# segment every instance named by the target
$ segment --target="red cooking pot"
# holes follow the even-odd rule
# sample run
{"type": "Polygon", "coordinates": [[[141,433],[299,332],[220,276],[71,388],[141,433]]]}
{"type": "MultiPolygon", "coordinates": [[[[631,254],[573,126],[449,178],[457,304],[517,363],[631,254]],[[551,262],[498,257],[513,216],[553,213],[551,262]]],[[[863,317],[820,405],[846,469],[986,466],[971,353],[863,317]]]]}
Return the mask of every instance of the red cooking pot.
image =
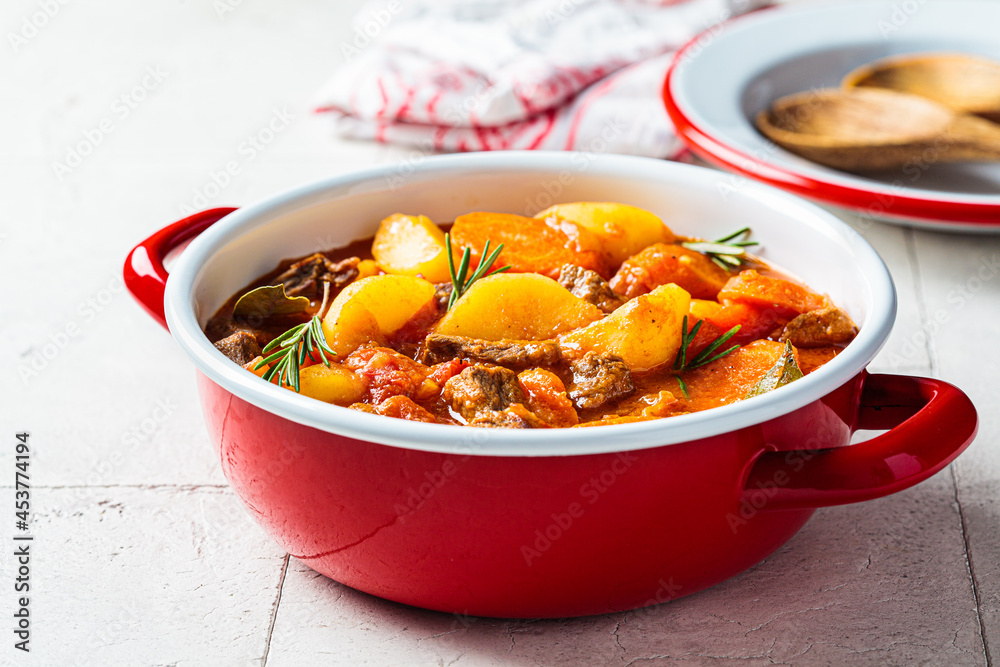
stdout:
{"type": "Polygon", "coordinates": [[[818,507],[872,499],[910,487],[941,470],[971,442],[977,429],[976,409],[961,391],[936,379],[868,374],[864,369],[885,341],[895,316],[895,292],[887,269],[869,244],[835,217],[789,194],[697,167],[633,157],[524,152],[445,156],[328,179],[235,211],[221,208],[191,216],[156,233],[133,250],[125,266],[126,284],[140,303],[169,330],[197,367],[203,409],[224,473],[255,519],[284,549],[317,571],[365,592],[407,604],[449,612],[498,617],[565,617],[627,610],[694,593],[751,567],[790,539],[818,507]],[[371,236],[382,218],[396,212],[422,213],[443,222],[472,209],[532,214],[557,201],[622,201],[654,211],[679,233],[710,238],[749,224],[766,260],[830,296],[860,324],[860,334],[837,358],[799,381],[761,396],[710,411],[639,423],[578,429],[527,430],[483,429],[409,422],[328,405],[265,382],[233,364],[211,345],[200,328],[230,295],[284,259],[371,236]],[[168,251],[196,235],[168,276],[162,262],[168,251]],[[872,440],[849,445],[856,429],[888,430],[872,440]]]}

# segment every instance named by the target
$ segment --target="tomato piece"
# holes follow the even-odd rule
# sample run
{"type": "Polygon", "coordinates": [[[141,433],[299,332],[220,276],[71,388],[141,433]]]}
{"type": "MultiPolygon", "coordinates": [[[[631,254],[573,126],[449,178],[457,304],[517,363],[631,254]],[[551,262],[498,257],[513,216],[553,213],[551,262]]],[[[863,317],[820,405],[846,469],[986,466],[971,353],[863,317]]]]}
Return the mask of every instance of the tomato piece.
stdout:
{"type": "Polygon", "coordinates": [[[377,405],[393,395],[404,395],[410,397],[420,397],[428,376],[429,368],[389,348],[375,347],[364,347],[355,351],[344,360],[344,366],[365,378],[368,384],[368,394],[373,405],[377,405]]]}

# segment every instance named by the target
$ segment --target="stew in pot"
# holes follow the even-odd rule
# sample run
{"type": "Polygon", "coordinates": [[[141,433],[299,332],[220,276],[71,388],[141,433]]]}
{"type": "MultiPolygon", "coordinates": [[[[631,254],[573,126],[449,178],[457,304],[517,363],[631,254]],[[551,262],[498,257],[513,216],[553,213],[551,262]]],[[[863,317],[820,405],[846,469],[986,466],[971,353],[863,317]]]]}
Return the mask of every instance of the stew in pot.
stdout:
{"type": "Polygon", "coordinates": [[[850,317],[825,297],[767,265],[748,250],[757,245],[746,228],[713,241],[677,235],[651,212],[623,204],[581,202],[555,205],[532,218],[503,213],[471,212],[443,228],[424,216],[396,214],[382,221],[374,238],[284,262],[230,298],[206,325],[206,336],[233,362],[277,385],[318,400],[379,415],[417,421],[485,427],[532,428],[595,426],[671,417],[740,401],[792,382],[832,359],[858,332],[850,317]]]}

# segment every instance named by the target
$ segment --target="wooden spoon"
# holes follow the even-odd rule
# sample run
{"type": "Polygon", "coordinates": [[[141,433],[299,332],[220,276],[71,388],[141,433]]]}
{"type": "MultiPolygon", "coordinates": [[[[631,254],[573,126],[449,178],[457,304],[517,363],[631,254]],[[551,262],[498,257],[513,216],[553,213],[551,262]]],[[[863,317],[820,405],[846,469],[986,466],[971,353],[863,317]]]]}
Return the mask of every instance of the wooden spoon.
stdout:
{"type": "Polygon", "coordinates": [[[889,58],[859,67],[848,74],[842,82],[845,87],[869,87],[890,89],[922,96],[938,102],[959,113],[979,115],[1000,124],[1000,64],[987,59],[960,54],[920,54],[889,58]]]}
{"type": "Polygon", "coordinates": [[[971,160],[1000,160],[1000,126],[978,117],[954,113],[948,108],[922,97],[873,88],[844,89],[826,89],[796,94],[777,100],[771,108],[758,113],[756,124],[761,132],[783,148],[815,162],[846,171],[862,171],[896,168],[910,163],[929,164],[936,162],[971,160]]]}

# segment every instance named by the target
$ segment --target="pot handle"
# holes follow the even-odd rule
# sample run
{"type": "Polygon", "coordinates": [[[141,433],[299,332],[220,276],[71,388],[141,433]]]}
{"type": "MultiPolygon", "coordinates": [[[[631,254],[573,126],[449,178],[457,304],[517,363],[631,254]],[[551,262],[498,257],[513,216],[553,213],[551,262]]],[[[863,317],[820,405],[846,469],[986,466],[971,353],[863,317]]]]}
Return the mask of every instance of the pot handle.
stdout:
{"type": "Polygon", "coordinates": [[[194,214],[159,230],[132,249],[125,262],[123,270],[124,282],[131,294],[147,313],[163,327],[167,328],[164,311],[164,292],[167,279],[169,275],[163,263],[168,253],[186,241],[195,237],[216,222],[237,209],[234,208],[214,208],[194,214]]]}
{"type": "Polygon", "coordinates": [[[973,441],[978,428],[977,412],[968,396],[952,385],[937,379],[874,373],[865,377],[861,394],[859,414],[855,429],[889,430],[860,444],[828,449],[765,452],[755,461],[743,490],[743,499],[758,510],[811,509],[868,500],[892,494],[910,487],[932,476],[949,464],[973,441]]]}

